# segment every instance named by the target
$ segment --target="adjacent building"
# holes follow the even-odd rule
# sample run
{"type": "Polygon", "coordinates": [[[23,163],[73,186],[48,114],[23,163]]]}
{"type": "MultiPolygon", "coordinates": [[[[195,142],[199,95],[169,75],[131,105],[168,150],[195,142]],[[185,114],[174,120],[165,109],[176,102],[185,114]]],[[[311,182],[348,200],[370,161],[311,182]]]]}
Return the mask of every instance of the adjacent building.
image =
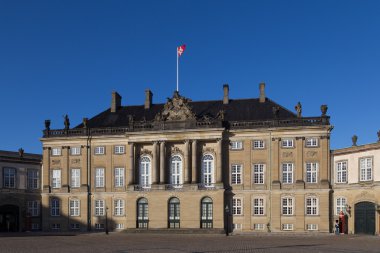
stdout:
{"type": "Polygon", "coordinates": [[[121,106],[121,96],[113,91],[111,107],[90,119],[84,118],[83,123],[70,129],[69,117],[65,118],[64,129],[50,129],[50,121],[46,120],[42,138],[43,150],[43,183],[42,200],[45,231],[69,231],[141,229],[200,229],[256,231],[266,232],[309,231],[330,232],[329,200],[332,193],[329,170],[330,162],[330,126],[326,105],[321,105],[321,116],[303,118],[301,103],[296,104],[296,114],[265,97],[265,84],[261,83],[259,87],[260,93],[258,98],[234,99],[229,98],[229,85],[223,85],[222,100],[206,101],[194,101],[180,95],[177,91],[163,104],[153,104],[151,91],[147,89],[145,102],[141,105],[121,106]]]}
{"type": "Polygon", "coordinates": [[[41,229],[41,190],[40,183],[42,155],[26,153],[21,148],[18,152],[4,151],[0,151],[0,232],[15,232],[39,230],[41,229]]]}
{"type": "Polygon", "coordinates": [[[332,153],[333,164],[332,169],[333,187],[334,189],[332,211],[332,216],[334,220],[339,220],[342,233],[351,233],[379,234],[380,230],[380,135],[379,131],[379,142],[363,145],[357,145],[357,136],[352,137],[353,143],[352,147],[333,150],[332,153]]]}

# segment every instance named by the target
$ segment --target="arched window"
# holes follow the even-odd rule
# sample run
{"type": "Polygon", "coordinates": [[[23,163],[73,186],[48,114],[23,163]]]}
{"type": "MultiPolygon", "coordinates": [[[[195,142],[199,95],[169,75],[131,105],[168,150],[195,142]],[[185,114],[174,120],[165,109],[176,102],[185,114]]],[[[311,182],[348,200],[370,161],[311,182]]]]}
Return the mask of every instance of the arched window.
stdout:
{"type": "Polygon", "coordinates": [[[59,199],[55,198],[54,197],[51,201],[51,216],[59,216],[60,214],[60,203],[59,199]]]}
{"type": "Polygon", "coordinates": [[[211,198],[207,197],[206,197],[201,200],[201,228],[212,228],[213,226],[213,203],[211,198]]]}
{"type": "Polygon", "coordinates": [[[174,197],[169,200],[168,213],[168,227],[171,228],[180,228],[180,202],[178,198],[174,197]]]}
{"type": "Polygon", "coordinates": [[[142,188],[150,188],[151,186],[151,159],[147,156],[142,156],[140,159],[140,184],[142,188]]]}
{"type": "Polygon", "coordinates": [[[148,206],[148,202],[146,198],[139,198],[137,202],[137,224],[137,228],[148,228],[149,218],[148,206]]]}
{"type": "Polygon", "coordinates": [[[171,170],[170,175],[171,184],[175,187],[181,187],[183,183],[182,174],[183,167],[182,164],[182,159],[179,155],[175,155],[171,157],[171,170]]]}
{"type": "Polygon", "coordinates": [[[207,154],[203,156],[202,161],[202,184],[206,187],[212,187],[214,183],[214,157],[212,156],[213,155],[207,154]]]}

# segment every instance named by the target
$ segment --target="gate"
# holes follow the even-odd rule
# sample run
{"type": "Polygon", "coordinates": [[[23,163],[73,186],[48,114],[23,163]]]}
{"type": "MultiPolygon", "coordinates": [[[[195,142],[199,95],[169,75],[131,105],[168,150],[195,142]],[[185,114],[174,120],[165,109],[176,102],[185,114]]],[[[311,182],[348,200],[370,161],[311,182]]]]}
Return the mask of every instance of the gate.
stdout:
{"type": "Polygon", "coordinates": [[[375,233],[375,204],[370,202],[360,202],[356,204],[355,205],[355,234],[369,234],[374,235],[375,233]]]}

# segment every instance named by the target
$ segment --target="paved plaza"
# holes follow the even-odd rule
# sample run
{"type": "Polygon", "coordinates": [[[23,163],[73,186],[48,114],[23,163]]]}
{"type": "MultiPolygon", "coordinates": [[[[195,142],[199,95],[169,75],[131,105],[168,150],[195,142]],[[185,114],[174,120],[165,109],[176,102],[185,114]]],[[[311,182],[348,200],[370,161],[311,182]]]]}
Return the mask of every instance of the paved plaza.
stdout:
{"type": "Polygon", "coordinates": [[[213,252],[240,252],[245,253],[252,252],[256,253],[279,252],[287,252],[291,253],[304,252],[312,253],[323,252],[380,252],[380,236],[360,236],[354,235],[336,236],[328,234],[322,235],[276,235],[272,234],[268,235],[235,235],[227,237],[223,235],[193,235],[185,234],[181,235],[165,234],[140,234],[110,233],[109,235],[101,234],[53,235],[3,234],[0,238],[0,252],[4,253],[27,252],[82,252],[100,252],[104,253],[109,252],[124,253],[135,252],[139,253],[146,252],[154,252],[177,253],[186,252],[190,253],[213,252]]]}

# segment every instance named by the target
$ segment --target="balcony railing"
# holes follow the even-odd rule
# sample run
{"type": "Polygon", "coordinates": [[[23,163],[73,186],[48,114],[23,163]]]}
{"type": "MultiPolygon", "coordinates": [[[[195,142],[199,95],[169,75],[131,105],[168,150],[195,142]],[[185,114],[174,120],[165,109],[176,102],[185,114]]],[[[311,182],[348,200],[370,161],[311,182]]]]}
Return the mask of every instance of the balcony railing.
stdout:
{"type": "Polygon", "coordinates": [[[154,184],[145,186],[141,185],[132,185],[127,189],[134,191],[185,191],[206,190],[214,190],[223,189],[223,185],[224,184],[221,183],[217,184],[207,184],[209,185],[201,184],[175,184],[177,185],[170,184],[154,184]]]}

